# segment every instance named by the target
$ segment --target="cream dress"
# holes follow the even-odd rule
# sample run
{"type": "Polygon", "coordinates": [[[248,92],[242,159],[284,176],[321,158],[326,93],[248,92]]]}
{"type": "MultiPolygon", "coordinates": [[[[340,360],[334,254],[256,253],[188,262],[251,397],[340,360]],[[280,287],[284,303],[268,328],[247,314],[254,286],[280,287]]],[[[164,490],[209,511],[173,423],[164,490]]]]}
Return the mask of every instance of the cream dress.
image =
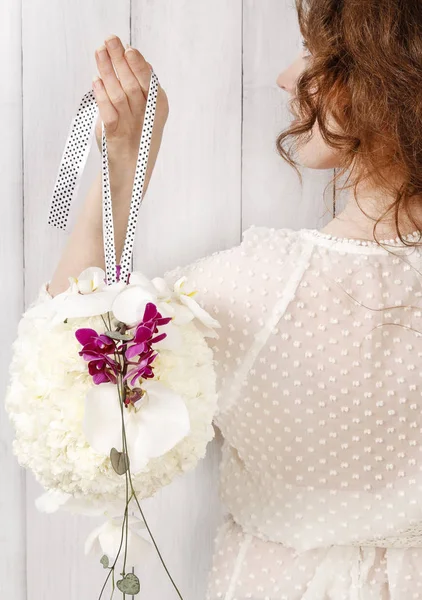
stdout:
{"type": "MultiPolygon", "coordinates": [[[[220,498],[227,511],[215,537],[213,563],[208,578],[206,600],[422,600],[422,334],[421,302],[422,296],[422,250],[404,245],[399,240],[383,241],[384,247],[347,238],[337,238],[313,229],[277,229],[253,226],[243,232],[241,244],[213,254],[164,274],[169,283],[186,274],[187,284],[198,290],[196,300],[222,324],[218,339],[209,339],[214,349],[218,377],[219,411],[214,420],[224,439],[220,469],[220,498]]],[[[419,241],[419,233],[404,238],[419,241]]]]}
{"type": "MultiPolygon", "coordinates": [[[[422,600],[422,334],[422,250],[395,240],[383,240],[384,248],[375,243],[334,237],[314,229],[279,229],[253,226],[243,232],[240,244],[164,273],[169,284],[186,275],[186,288],[198,289],[195,299],[221,323],[218,339],[208,338],[214,351],[217,372],[219,407],[214,423],[223,435],[219,493],[226,512],[215,536],[214,551],[205,600],[422,600]]],[[[417,231],[404,239],[419,241],[417,231]]]]}

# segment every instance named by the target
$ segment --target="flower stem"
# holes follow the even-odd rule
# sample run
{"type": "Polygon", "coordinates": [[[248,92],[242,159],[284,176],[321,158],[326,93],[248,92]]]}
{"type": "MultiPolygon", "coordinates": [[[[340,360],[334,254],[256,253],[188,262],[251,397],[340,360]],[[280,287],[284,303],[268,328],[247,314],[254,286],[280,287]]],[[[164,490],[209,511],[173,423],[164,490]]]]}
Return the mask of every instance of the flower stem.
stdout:
{"type": "MultiPolygon", "coordinates": [[[[126,432],[123,425],[124,435],[124,451],[128,461],[128,468],[127,472],[131,488],[132,493],[132,497],[134,497],[139,510],[146,527],[154,545],[159,557],[162,564],[180,599],[183,600],[183,598],[181,594],[169,572],[149,527],[144,514],[139,503],[136,492],[133,485],[131,473],[130,468],[130,461],[127,449],[127,445],[126,432]]],[[[122,402],[121,405],[123,407],[122,402]]]]}
{"type": "Polygon", "coordinates": [[[114,572],[115,566],[123,544],[124,525],[128,515],[128,506],[127,504],[125,511],[125,513],[122,526],[122,532],[120,544],[118,552],[114,562],[111,568],[110,569],[102,588],[99,596],[98,600],[101,600],[104,591],[111,574],[113,574],[113,587],[114,585],[114,572]]]}
{"type": "Polygon", "coordinates": [[[173,585],[180,599],[183,600],[183,598],[172,577],[171,576],[163,559],[157,545],[149,527],[142,510],[135,491],[134,490],[130,474],[129,472],[129,478],[134,498],[142,517],[144,521],[149,534],[152,540],[156,550],[165,570],[173,585]]]}
{"type": "MultiPolygon", "coordinates": [[[[124,409],[125,384],[123,378],[126,368],[127,370],[126,359],[122,353],[123,365],[122,373],[118,377],[118,381],[117,385],[119,397],[122,423],[122,447],[125,458],[127,461],[127,469],[125,473],[126,483],[126,499],[125,518],[123,522],[121,543],[116,557],[111,570],[113,571],[122,547],[124,531],[126,532],[125,539],[125,553],[123,571],[124,575],[125,569],[127,554],[128,520],[128,508],[132,498],[134,498],[143,520],[162,564],[171,582],[175,589],[180,600],[184,600],[165,563],[153,536],[141,507],[133,484],[130,466],[130,460],[127,446],[127,442],[123,411],[124,409]],[[128,483],[130,484],[131,492],[130,498],[128,500],[128,483]]],[[[101,600],[101,596],[110,575],[109,573],[99,598],[101,600]]],[[[109,327],[111,331],[111,324],[110,315],[108,312],[109,327]]],[[[107,324],[102,316],[105,327],[107,328],[107,324]]],[[[115,358],[117,361],[117,356],[115,353],[115,358]]],[[[123,595],[124,600],[126,595],[123,595]]]]}

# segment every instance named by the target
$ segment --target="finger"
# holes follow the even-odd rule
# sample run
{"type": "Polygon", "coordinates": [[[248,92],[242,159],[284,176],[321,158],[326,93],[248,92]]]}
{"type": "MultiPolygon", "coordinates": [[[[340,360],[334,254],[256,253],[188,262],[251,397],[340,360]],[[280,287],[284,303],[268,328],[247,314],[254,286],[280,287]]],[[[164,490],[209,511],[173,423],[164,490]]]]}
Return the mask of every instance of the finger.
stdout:
{"type": "Polygon", "coordinates": [[[118,113],[109,98],[107,92],[101,79],[96,76],[93,80],[93,90],[99,110],[100,116],[107,130],[113,131],[113,127],[115,127],[118,122],[118,113]]]}
{"type": "Polygon", "coordinates": [[[125,56],[125,50],[121,41],[117,36],[111,36],[105,40],[105,41],[110,57],[116,70],[122,87],[128,99],[129,105],[133,113],[139,112],[142,108],[141,99],[145,100],[142,89],[138,81],[128,63],[125,56]]]}
{"type": "Polygon", "coordinates": [[[142,55],[137,49],[130,47],[125,49],[125,54],[128,64],[139,83],[144,93],[146,98],[148,93],[151,77],[151,72],[152,68],[142,55]]]}
{"type": "Polygon", "coordinates": [[[116,75],[112,62],[105,45],[103,45],[95,53],[97,64],[100,76],[103,81],[108,97],[118,112],[118,113],[123,115],[126,113],[130,112],[130,109],[127,97],[116,75]]]}

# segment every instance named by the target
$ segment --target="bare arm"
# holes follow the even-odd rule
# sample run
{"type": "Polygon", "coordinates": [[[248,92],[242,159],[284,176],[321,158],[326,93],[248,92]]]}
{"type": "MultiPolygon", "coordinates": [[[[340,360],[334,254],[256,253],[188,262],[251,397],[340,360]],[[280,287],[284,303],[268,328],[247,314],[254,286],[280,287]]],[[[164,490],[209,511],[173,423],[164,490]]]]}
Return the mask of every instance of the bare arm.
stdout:
{"type": "MultiPolygon", "coordinates": [[[[137,50],[125,51],[119,38],[114,36],[115,48],[110,48],[110,38],[106,41],[107,47],[100,47],[96,53],[96,58],[101,77],[102,86],[94,90],[100,115],[96,128],[97,145],[101,148],[101,119],[106,130],[116,251],[116,259],[119,263],[123,247],[129,213],[132,190],[151,72],[151,67],[137,50]],[[101,58],[100,51],[105,49],[106,55],[101,58]]],[[[49,292],[53,297],[69,287],[68,276],[76,277],[86,268],[92,266],[105,267],[102,226],[102,176],[100,172],[92,183],[49,285],[49,292]]],[[[143,192],[145,196],[161,143],[164,126],[168,115],[168,103],[164,90],[159,86],[155,119],[143,192]]]]}

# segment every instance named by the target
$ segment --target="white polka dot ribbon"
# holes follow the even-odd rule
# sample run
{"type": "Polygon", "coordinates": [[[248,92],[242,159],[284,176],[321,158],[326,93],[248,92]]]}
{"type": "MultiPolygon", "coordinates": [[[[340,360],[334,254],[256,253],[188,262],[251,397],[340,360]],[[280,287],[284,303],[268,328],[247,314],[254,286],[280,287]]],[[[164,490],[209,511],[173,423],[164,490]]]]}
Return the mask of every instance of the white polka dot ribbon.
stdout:
{"type": "MultiPolygon", "coordinates": [[[[108,284],[115,283],[118,279],[127,282],[130,271],[137,219],[143,196],[143,191],[154,122],[159,81],[156,75],[152,70],[134,180],[127,229],[120,264],[120,275],[117,271],[111,196],[106,135],[104,124],[102,122],[102,194],[103,234],[106,271],[106,280],[108,284]]],[[[72,201],[78,191],[82,174],[85,167],[95,133],[95,126],[98,109],[93,90],[90,90],[82,99],[77,114],[72,121],[66,142],[54,188],[48,221],[51,225],[65,230],[72,201]]]]}

